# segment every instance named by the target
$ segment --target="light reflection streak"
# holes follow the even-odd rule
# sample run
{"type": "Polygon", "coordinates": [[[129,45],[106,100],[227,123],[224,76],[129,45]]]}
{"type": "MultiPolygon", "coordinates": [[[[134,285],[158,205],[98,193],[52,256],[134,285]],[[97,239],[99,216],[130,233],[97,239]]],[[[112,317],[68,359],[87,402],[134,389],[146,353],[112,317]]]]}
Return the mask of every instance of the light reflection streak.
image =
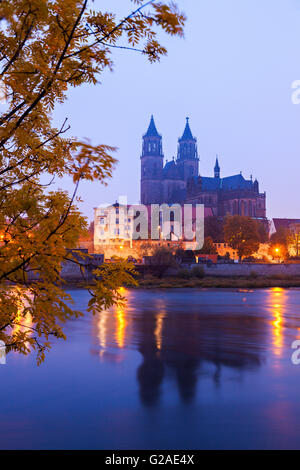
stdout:
{"type": "Polygon", "coordinates": [[[117,344],[120,349],[123,349],[125,344],[126,325],[126,321],[125,310],[124,306],[120,306],[116,308],[116,318],[117,322],[116,329],[116,340],[117,344]]]}
{"type": "Polygon", "coordinates": [[[158,313],[156,317],[156,326],[154,334],[155,336],[156,342],[156,346],[158,350],[161,350],[162,344],[162,337],[163,321],[165,317],[165,313],[161,312],[162,313],[158,313]]]}
{"type": "Polygon", "coordinates": [[[125,303],[121,302],[113,308],[109,310],[100,312],[97,314],[96,327],[96,335],[101,349],[99,353],[100,357],[103,357],[105,353],[109,346],[109,340],[111,337],[112,332],[113,334],[118,348],[122,349],[125,347],[127,331],[128,322],[127,315],[127,300],[130,294],[126,289],[122,287],[117,291],[127,299],[123,302],[125,303]]]}
{"type": "Polygon", "coordinates": [[[164,320],[166,316],[165,307],[164,305],[161,301],[157,307],[157,309],[160,311],[155,315],[156,325],[154,333],[156,344],[158,351],[160,351],[162,347],[162,338],[163,326],[164,320]]]}
{"type": "MultiPolygon", "coordinates": [[[[22,300],[17,299],[17,313],[14,320],[14,325],[12,329],[12,334],[14,335],[18,333],[19,332],[24,332],[29,337],[31,336],[33,332],[32,327],[33,329],[33,323],[32,316],[29,312],[24,315],[24,309],[29,306],[28,305],[28,301],[26,300],[20,301],[22,300]]],[[[17,287],[15,291],[18,291],[17,287]]]]}
{"type": "Polygon", "coordinates": [[[285,299],[285,291],[281,288],[277,287],[270,290],[272,305],[271,303],[272,310],[272,314],[274,318],[271,322],[272,326],[273,326],[272,330],[273,338],[274,354],[278,356],[282,355],[283,341],[283,318],[285,299]]]}
{"type": "Polygon", "coordinates": [[[130,296],[130,292],[122,286],[118,291],[126,300],[115,307],[116,329],[115,338],[116,336],[116,342],[119,348],[123,349],[125,345],[126,333],[128,321],[127,310],[128,306],[127,302],[130,296]]]}
{"type": "Polygon", "coordinates": [[[98,319],[96,324],[97,328],[97,337],[101,348],[99,353],[101,357],[104,353],[106,349],[107,345],[107,324],[108,318],[110,314],[108,311],[103,311],[98,314],[98,319]]]}

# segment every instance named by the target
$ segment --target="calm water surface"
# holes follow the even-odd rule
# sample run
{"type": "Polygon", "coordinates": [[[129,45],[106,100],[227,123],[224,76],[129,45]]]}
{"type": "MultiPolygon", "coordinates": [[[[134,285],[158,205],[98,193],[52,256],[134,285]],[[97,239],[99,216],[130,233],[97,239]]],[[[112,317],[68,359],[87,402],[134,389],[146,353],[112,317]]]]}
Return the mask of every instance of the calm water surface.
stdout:
{"type": "MultiPolygon", "coordinates": [[[[300,367],[291,363],[291,343],[300,337],[300,290],[274,288],[266,290],[137,290],[127,291],[128,303],[126,307],[72,321],[66,326],[67,340],[58,342],[48,355],[44,364],[38,368],[33,357],[23,357],[10,352],[6,366],[0,366],[0,448],[43,449],[59,448],[102,449],[157,449],[300,448],[300,367]]],[[[89,297],[85,290],[73,290],[72,294],[78,308],[85,309],[89,297]]]]}

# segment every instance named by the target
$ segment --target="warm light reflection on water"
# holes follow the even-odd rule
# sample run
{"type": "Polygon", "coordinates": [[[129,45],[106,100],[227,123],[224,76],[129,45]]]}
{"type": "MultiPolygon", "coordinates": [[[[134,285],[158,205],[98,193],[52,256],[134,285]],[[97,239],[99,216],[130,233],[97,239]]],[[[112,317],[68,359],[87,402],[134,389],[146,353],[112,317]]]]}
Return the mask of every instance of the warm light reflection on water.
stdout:
{"type": "Polygon", "coordinates": [[[157,305],[158,311],[155,318],[156,324],[154,334],[156,341],[156,346],[158,350],[161,350],[162,346],[162,341],[163,323],[166,316],[165,306],[163,302],[161,300],[158,306],[157,305]]]}
{"type": "Polygon", "coordinates": [[[12,333],[15,334],[20,331],[26,332],[28,336],[32,336],[32,325],[33,327],[32,317],[28,312],[25,316],[19,315],[16,318],[12,333]]]}
{"type": "MultiPolygon", "coordinates": [[[[26,359],[19,355],[7,354],[7,366],[0,368],[5,386],[0,388],[1,419],[0,448],[44,448],[46,444],[51,448],[120,449],[199,448],[255,448],[299,448],[300,405],[298,391],[300,366],[295,366],[291,360],[291,342],[299,338],[300,314],[300,289],[256,289],[243,292],[229,289],[165,289],[135,289],[121,292],[127,297],[127,304],[68,322],[65,326],[67,341],[55,341],[52,350],[38,369],[33,355],[26,359]],[[57,415],[62,418],[57,426],[57,415]]],[[[72,291],[76,308],[84,310],[89,303],[89,294],[85,289],[72,291]]],[[[30,316],[23,317],[20,310],[16,329],[31,325],[30,316]]]]}
{"type": "Polygon", "coordinates": [[[12,334],[16,334],[19,332],[23,332],[27,334],[27,336],[31,336],[33,329],[32,331],[33,324],[32,317],[30,313],[28,313],[24,315],[24,309],[27,305],[28,307],[28,302],[24,300],[23,302],[19,301],[18,304],[18,308],[16,316],[14,320],[14,325],[12,329],[12,334]]]}
{"type": "Polygon", "coordinates": [[[279,356],[282,354],[283,342],[283,323],[284,307],[286,302],[284,289],[278,287],[270,289],[272,313],[273,319],[271,323],[273,328],[272,329],[274,352],[275,355],[279,356]]]}
{"type": "Polygon", "coordinates": [[[125,308],[124,306],[120,306],[116,308],[116,318],[117,322],[116,329],[116,339],[118,347],[122,349],[124,346],[125,342],[126,324],[125,308]]]}
{"type": "Polygon", "coordinates": [[[109,343],[114,337],[115,343],[119,349],[123,349],[125,346],[128,322],[128,301],[130,297],[130,292],[123,288],[120,288],[119,292],[126,298],[126,302],[120,304],[109,310],[103,311],[98,313],[95,318],[95,329],[96,335],[100,348],[99,355],[102,357],[110,345],[109,343]]]}
{"type": "Polygon", "coordinates": [[[96,335],[99,342],[100,348],[101,348],[99,352],[100,356],[102,356],[107,346],[107,324],[110,313],[106,311],[97,314],[96,317],[96,335]]]}

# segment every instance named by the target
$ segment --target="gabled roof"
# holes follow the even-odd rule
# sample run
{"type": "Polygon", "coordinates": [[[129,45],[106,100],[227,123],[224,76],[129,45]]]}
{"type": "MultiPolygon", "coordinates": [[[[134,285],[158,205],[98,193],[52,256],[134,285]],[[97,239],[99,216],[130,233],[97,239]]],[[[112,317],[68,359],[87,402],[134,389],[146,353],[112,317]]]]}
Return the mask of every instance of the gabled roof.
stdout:
{"type": "MultiPolygon", "coordinates": [[[[208,177],[201,177],[201,190],[205,191],[228,190],[226,191],[233,190],[244,189],[248,190],[252,190],[254,184],[251,180],[247,180],[240,174],[222,178],[208,177]]],[[[194,177],[196,184],[197,177],[194,177]]]]}
{"type": "Polygon", "coordinates": [[[272,218],[275,230],[276,231],[277,231],[281,228],[285,229],[289,229],[290,226],[294,224],[300,224],[300,219],[296,219],[278,218],[272,218]]]}
{"type": "Polygon", "coordinates": [[[253,188],[253,184],[252,180],[247,180],[240,174],[231,176],[222,178],[221,181],[221,189],[226,190],[247,189],[251,190],[253,188]]]}
{"type": "Polygon", "coordinates": [[[147,131],[144,137],[161,137],[156,128],[153,115],[151,115],[151,118],[149,126],[147,131]]]}
{"type": "Polygon", "coordinates": [[[219,190],[221,187],[221,179],[212,177],[201,177],[201,189],[205,191],[210,191],[219,190]]]}

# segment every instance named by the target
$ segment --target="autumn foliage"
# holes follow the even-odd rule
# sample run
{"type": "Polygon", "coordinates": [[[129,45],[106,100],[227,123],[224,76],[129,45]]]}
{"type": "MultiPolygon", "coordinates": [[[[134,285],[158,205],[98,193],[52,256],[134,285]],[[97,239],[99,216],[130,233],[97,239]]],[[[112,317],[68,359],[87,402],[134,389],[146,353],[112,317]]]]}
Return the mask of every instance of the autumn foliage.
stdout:
{"type": "MultiPolygon", "coordinates": [[[[66,118],[57,129],[52,125],[52,113],[56,104],[65,102],[69,87],[77,87],[85,84],[96,85],[104,69],[113,67],[112,53],[116,48],[129,49],[142,54],[152,63],[167,53],[156,37],[160,29],[168,34],[182,36],[185,18],[173,3],[128,1],[128,15],[119,19],[114,11],[109,12],[97,10],[98,2],[82,0],[1,0],[0,5],[0,89],[1,93],[0,140],[0,339],[6,343],[7,347],[25,353],[33,349],[38,350],[38,361],[43,360],[45,351],[50,345],[51,334],[63,339],[62,324],[68,319],[81,314],[70,307],[71,299],[61,286],[60,270],[62,262],[73,258],[68,249],[74,247],[78,238],[86,228],[86,220],[76,207],[76,191],[81,180],[97,180],[105,184],[112,174],[116,160],[113,154],[115,149],[100,143],[93,145],[87,140],[83,141],[69,135],[70,123],[66,118]],[[70,195],[62,191],[50,191],[50,187],[40,185],[41,174],[49,174],[49,180],[69,174],[74,180],[74,194],[70,195]],[[38,274],[38,281],[28,282],[31,272],[38,274]],[[27,322],[29,315],[31,319],[30,328],[27,322]]],[[[93,312],[120,301],[119,286],[132,281],[132,269],[122,262],[111,267],[104,267],[95,274],[96,284],[90,288],[91,296],[89,310],[93,312]]]]}

